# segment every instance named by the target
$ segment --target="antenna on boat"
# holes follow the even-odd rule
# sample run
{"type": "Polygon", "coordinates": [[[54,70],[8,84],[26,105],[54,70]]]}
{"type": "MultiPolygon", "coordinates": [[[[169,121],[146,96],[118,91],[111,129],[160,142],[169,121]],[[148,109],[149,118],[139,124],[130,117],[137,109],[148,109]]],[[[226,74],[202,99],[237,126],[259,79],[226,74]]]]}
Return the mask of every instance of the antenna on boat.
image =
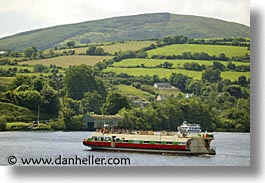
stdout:
{"type": "Polygon", "coordinates": [[[39,126],[40,118],[40,106],[38,104],[38,118],[37,123],[39,126]]]}

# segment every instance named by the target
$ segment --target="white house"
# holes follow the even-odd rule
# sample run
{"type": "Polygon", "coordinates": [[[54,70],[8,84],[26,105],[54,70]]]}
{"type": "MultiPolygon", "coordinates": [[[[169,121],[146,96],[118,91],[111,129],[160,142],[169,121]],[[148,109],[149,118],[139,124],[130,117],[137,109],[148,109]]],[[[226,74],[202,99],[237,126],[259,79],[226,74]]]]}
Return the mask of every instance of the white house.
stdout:
{"type": "Polygon", "coordinates": [[[160,89],[166,89],[169,88],[167,89],[175,88],[169,83],[154,83],[154,87],[160,89]]]}
{"type": "Polygon", "coordinates": [[[6,51],[0,51],[0,55],[2,55],[6,54],[6,51]]]}

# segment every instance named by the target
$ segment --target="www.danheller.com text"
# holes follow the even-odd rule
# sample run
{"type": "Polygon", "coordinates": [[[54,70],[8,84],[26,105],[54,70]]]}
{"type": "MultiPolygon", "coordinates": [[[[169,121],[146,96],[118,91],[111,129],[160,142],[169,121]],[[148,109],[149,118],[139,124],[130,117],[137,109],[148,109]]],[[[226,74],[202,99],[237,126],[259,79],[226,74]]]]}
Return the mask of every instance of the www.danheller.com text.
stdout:
{"type": "Polygon", "coordinates": [[[59,165],[80,166],[84,165],[93,166],[103,165],[104,166],[116,166],[120,165],[124,166],[132,164],[130,158],[122,158],[124,157],[116,158],[118,157],[113,158],[97,157],[93,155],[89,155],[85,157],[81,157],[77,155],[76,155],[72,157],[64,157],[61,155],[56,156],[58,157],[49,157],[51,158],[45,157],[40,157],[36,158],[28,157],[23,157],[9,156],[7,159],[9,165],[28,165],[32,166],[37,165],[45,165],[54,166],[59,165]]]}

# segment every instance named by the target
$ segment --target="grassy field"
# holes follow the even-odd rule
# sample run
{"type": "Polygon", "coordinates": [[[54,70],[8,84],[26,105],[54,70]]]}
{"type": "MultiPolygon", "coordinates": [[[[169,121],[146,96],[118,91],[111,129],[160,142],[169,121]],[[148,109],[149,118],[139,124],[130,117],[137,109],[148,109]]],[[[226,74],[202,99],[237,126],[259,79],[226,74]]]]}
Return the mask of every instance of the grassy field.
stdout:
{"type": "Polygon", "coordinates": [[[16,77],[0,77],[0,85],[6,86],[10,84],[15,78],[16,77]]]}
{"type": "Polygon", "coordinates": [[[122,85],[117,85],[113,86],[117,89],[114,91],[116,91],[123,94],[123,95],[130,96],[135,96],[141,99],[146,99],[151,96],[154,96],[150,94],[151,93],[145,92],[132,86],[124,85],[120,84],[122,85]]]}
{"type": "Polygon", "coordinates": [[[123,43],[118,43],[120,42],[110,45],[100,46],[98,46],[102,48],[107,52],[113,54],[116,52],[123,51],[127,51],[132,50],[130,51],[135,51],[148,46],[156,42],[154,41],[127,41],[123,43]]]}
{"type": "MultiPolygon", "coordinates": [[[[148,46],[156,42],[154,41],[127,41],[125,42],[116,42],[113,44],[107,43],[102,46],[96,46],[102,48],[106,51],[104,52],[107,52],[113,54],[116,52],[123,51],[129,51],[127,50],[135,51],[148,46]]],[[[75,50],[75,53],[78,54],[85,53],[88,48],[89,47],[82,47],[80,48],[66,49],[58,50],[54,50],[55,53],[62,53],[65,51],[67,52],[71,50],[75,50]]],[[[45,53],[48,53],[49,51],[50,50],[46,50],[45,53]]]]}
{"type": "MultiPolygon", "coordinates": [[[[123,67],[121,66],[127,67],[131,66],[132,67],[140,66],[143,64],[148,67],[156,67],[156,66],[165,62],[168,62],[173,64],[173,67],[183,67],[183,64],[188,63],[195,62],[201,65],[203,65],[203,64],[207,66],[213,65],[213,62],[215,61],[199,60],[170,60],[152,59],[146,59],[135,58],[131,59],[126,59],[119,62],[115,62],[113,65],[113,66],[118,67],[123,67]]],[[[245,65],[249,66],[251,64],[248,62],[233,62],[233,61],[231,62],[238,66],[239,65],[245,65]]],[[[225,65],[226,65],[229,63],[226,61],[218,61],[225,65]]]]}
{"type": "MultiPolygon", "coordinates": [[[[163,77],[169,78],[172,73],[181,73],[188,76],[193,78],[194,79],[200,80],[202,75],[202,72],[193,71],[178,69],[168,69],[154,68],[150,69],[146,68],[122,68],[110,67],[106,69],[103,71],[108,72],[114,72],[118,74],[121,73],[126,73],[130,75],[137,76],[141,76],[148,75],[153,76],[151,75],[157,75],[162,78],[163,77]]],[[[235,72],[227,71],[221,73],[221,77],[224,79],[229,79],[233,81],[237,80],[239,76],[246,76],[248,79],[250,76],[250,72],[235,72]]]]}
{"type": "Polygon", "coordinates": [[[180,55],[185,52],[197,53],[204,52],[209,54],[210,55],[214,55],[219,56],[220,53],[225,53],[226,56],[230,58],[233,56],[243,56],[247,53],[250,54],[250,51],[245,47],[228,46],[216,45],[207,45],[189,44],[174,44],[176,45],[171,45],[162,47],[148,51],[148,56],[150,57],[153,55],[171,55],[175,54],[176,55],[180,55]]]}
{"type": "Polygon", "coordinates": [[[6,59],[10,61],[18,60],[22,58],[22,57],[17,58],[15,57],[0,57],[0,63],[2,59],[3,60],[7,60],[6,59]]]}
{"type": "Polygon", "coordinates": [[[13,65],[15,66],[7,65],[0,65],[0,68],[5,69],[13,68],[17,68],[18,70],[21,69],[27,69],[31,71],[32,72],[33,71],[33,67],[29,66],[13,65]]]}
{"type": "Polygon", "coordinates": [[[26,64],[31,65],[42,64],[46,66],[50,66],[51,64],[55,64],[56,66],[60,66],[64,68],[68,68],[71,65],[79,65],[84,64],[89,65],[93,65],[105,59],[108,59],[112,57],[108,56],[84,56],[74,55],[72,56],[63,56],[51,58],[50,59],[34,60],[22,62],[19,62],[19,64],[26,64]]]}
{"type": "MultiPolygon", "coordinates": [[[[7,130],[29,130],[31,129],[33,125],[32,122],[8,122],[7,125],[7,130]]],[[[40,130],[41,129],[46,130],[50,129],[49,125],[42,123],[40,123],[38,127],[36,128],[40,130]]]]}
{"type": "Polygon", "coordinates": [[[248,80],[250,77],[250,72],[238,72],[228,71],[224,71],[226,72],[221,72],[221,77],[224,79],[231,79],[229,80],[234,81],[238,79],[238,77],[243,76],[245,76],[248,80]]]}
{"type": "Polygon", "coordinates": [[[32,127],[32,123],[30,122],[25,123],[27,122],[10,122],[8,123],[7,124],[7,130],[17,129],[24,128],[28,128],[32,127]]]}
{"type": "MultiPolygon", "coordinates": [[[[67,52],[71,50],[75,50],[75,54],[78,54],[85,53],[88,48],[89,47],[82,47],[78,48],[75,48],[67,49],[53,50],[55,54],[56,53],[63,53],[65,50],[67,52]]],[[[48,54],[49,52],[49,50],[44,51],[45,54],[48,54]]]]}

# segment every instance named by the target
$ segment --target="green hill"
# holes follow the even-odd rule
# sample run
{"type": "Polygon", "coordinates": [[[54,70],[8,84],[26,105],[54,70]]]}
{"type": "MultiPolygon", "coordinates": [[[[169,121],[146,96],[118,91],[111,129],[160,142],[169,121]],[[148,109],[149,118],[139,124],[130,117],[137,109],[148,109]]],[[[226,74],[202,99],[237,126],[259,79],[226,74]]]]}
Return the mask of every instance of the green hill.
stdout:
{"type": "Polygon", "coordinates": [[[65,40],[74,40],[82,44],[90,42],[103,42],[127,40],[138,40],[160,38],[171,35],[173,36],[182,35],[192,38],[207,38],[230,37],[250,37],[250,27],[236,23],[228,22],[211,18],[187,15],[180,15],[165,13],[157,13],[153,14],[145,14],[139,15],[118,17],[85,22],[74,24],[63,25],[20,33],[18,34],[0,39],[0,49],[22,50],[24,47],[35,46],[39,49],[43,50],[65,43],[65,40]]]}

